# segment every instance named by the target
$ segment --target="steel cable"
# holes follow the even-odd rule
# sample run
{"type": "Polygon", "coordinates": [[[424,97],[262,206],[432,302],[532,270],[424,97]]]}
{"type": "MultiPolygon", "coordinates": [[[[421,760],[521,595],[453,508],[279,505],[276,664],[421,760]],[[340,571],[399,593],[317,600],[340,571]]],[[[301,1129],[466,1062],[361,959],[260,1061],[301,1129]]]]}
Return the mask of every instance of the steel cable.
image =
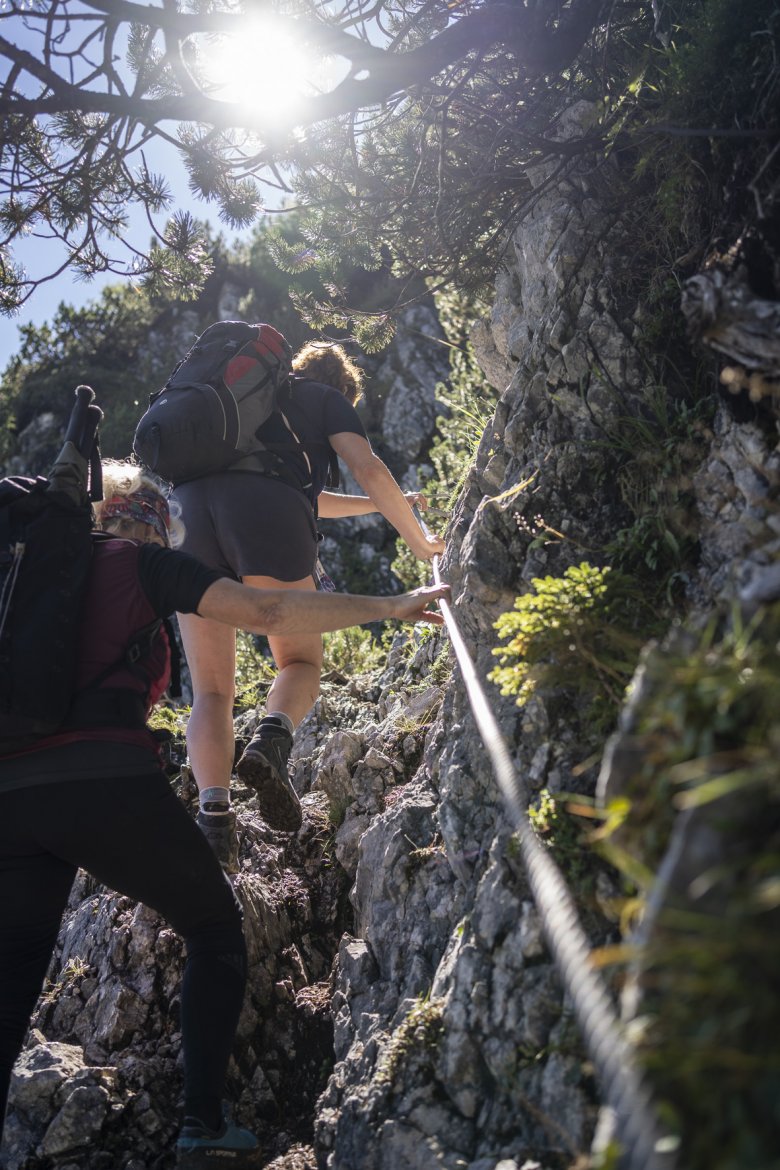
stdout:
{"type": "MultiPolygon", "coordinates": [[[[620,1021],[604,982],[590,961],[590,944],[581,926],[574,901],[557,865],[536,837],[527,814],[527,798],[449,603],[440,599],[439,604],[480,736],[490,759],[513,828],[516,833],[529,882],[549,946],[604,1093],[605,1100],[614,1112],[616,1137],[621,1149],[621,1164],[628,1170],[674,1170],[676,1142],[661,1128],[650,1094],[623,1033],[620,1021]]],[[[442,585],[438,556],[433,558],[434,584],[442,585]]],[[[418,512],[418,519],[425,536],[432,535],[418,512]]]]}

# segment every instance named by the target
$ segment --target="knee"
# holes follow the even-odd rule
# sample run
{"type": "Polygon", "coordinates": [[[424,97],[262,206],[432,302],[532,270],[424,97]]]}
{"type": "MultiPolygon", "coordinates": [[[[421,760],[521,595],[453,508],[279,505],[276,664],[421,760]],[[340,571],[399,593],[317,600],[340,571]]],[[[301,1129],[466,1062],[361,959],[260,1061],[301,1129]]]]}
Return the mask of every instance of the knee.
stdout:
{"type": "Polygon", "coordinates": [[[319,687],[319,677],[321,672],[322,662],[321,656],[310,655],[312,656],[304,656],[286,657],[277,662],[278,671],[289,670],[297,672],[304,672],[312,677],[313,686],[315,677],[316,677],[316,686],[319,687]]]}
{"type": "Polygon", "coordinates": [[[228,709],[232,712],[235,694],[235,689],[233,685],[203,687],[193,681],[193,706],[197,705],[202,709],[209,709],[214,711],[228,709]]]}

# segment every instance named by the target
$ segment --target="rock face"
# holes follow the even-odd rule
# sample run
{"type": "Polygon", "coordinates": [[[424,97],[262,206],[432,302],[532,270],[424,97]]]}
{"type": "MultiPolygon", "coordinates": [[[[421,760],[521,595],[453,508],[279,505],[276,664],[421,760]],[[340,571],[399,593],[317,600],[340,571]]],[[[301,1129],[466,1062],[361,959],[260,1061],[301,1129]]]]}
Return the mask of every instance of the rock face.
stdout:
{"type": "MultiPolygon", "coordinates": [[[[234,882],[245,909],[252,972],[229,1084],[238,1120],[261,1133],[272,1170],[559,1170],[589,1156],[603,1098],[549,950],[506,813],[443,632],[397,636],[381,674],[330,683],[295,738],[295,785],[303,796],[304,828],[294,839],[274,834],[261,822],[248,793],[238,789],[242,871],[234,882]]],[[[495,621],[539,576],[556,575],[606,546],[626,522],[628,491],[642,488],[639,464],[618,484],[608,455],[615,414],[639,418],[654,389],[639,350],[643,306],[627,297],[618,275],[627,246],[609,194],[610,172],[577,162],[545,191],[513,239],[489,321],[478,322],[472,335],[484,372],[502,395],[452,517],[443,572],[452,585],[456,617],[482,679],[494,664],[495,621]]],[[[146,1170],[167,1165],[178,1118],[180,1036],[176,1017],[181,944],[156,916],[81,879],[74,890],[46,988],[15,1077],[3,1166],[8,1170],[146,1170]]],[[[690,517],[699,549],[697,567],[683,582],[687,607],[704,621],[725,600],[753,606],[778,600],[777,428],[763,419],[740,423],[721,401],[689,453],[690,517]]],[[[536,695],[521,709],[489,687],[491,703],[528,793],[594,795],[605,733],[565,691],[536,695]]],[[[401,348],[389,367],[383,418],[390,450],[414,464],[436,419],[429,378],[401,348]],[[396,425],[408,414],[416,422],[413,432],[396,425]]],[[[594,947],[617,941],[615,872],[594,862],[590,896],[578,889],[583,924],[594,947]]],[[[706,867],[720,854],[706,817],[662,834],[656,863],[668,889],[689,890],[697,877],[663,857],[693,839],[706,867]]],[[[643,694],[639,678],[601,773],[600,795],[620,789],[620,768],[636,773],[646,747],[635,738],[643,694]]],[[[584,105],[572,111],[563,135],[593,115],[584,105]]],[[[641,1014],[641,988],[625,1013],[641,1014]]]]}

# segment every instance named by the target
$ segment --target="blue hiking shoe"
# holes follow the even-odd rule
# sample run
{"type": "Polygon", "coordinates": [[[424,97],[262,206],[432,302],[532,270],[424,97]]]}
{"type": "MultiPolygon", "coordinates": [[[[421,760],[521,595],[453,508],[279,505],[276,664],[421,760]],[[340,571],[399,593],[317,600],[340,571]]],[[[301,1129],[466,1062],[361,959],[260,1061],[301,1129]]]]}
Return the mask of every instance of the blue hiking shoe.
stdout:
{"type": "Polygon", "coordinates": [[[213,1170],[217,1167],[228,1167],[232,1170],[248,1170],[261,1167],[263,1162],[259,1140],[252,1133],[225,1120],[220,1130],[211,1131],[196,1119],[186,1118],[176,1144],[176,1166],[182,1170],[213,1170]]]}

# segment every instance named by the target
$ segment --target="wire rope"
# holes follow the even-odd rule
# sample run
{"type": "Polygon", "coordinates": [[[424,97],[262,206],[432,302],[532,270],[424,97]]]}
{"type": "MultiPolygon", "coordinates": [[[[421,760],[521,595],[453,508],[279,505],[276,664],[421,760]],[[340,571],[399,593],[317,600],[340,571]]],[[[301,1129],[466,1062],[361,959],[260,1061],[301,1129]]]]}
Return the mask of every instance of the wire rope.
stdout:
{"type": "MultiPolygon", "coordinates": [[[[615,1120],[615,1134],[621,1149],[621,1163],[628,1170],[674,1170],[677,1141],[662,1128],[653,1106],[652,1096],[637,1065],[605,983],[591,963],[589,942],[580,923],[574,900],[556,863],[535,835],[527,814],[527,797],[449,603],[441,599],[439,603],[477,727],[491,763],[509,818],[518,839],[521,854],[551,953],[570,1000],[588,1052],[615,1120]]],[[[432,558],[434,583],[442,586],[438,556],[432,558]]],[[[432,535],[418,512],[417,517],[425,536],[432,535]]]]}

